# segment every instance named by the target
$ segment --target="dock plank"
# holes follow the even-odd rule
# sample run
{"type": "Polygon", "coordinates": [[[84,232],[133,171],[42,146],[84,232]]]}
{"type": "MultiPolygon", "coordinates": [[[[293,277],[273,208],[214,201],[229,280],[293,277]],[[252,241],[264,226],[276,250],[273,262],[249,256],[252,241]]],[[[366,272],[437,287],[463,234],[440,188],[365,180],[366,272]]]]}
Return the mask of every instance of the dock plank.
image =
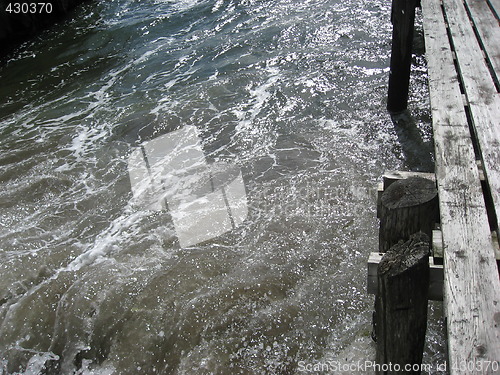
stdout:
{"type": "Polygon", "coordinates": [[[464,0],[472,17],[475,26],[481,39],[485,52],[493,68],[493,73],[498,83],[500,71],[500,26],[498,20],[486,1],[464,0]]]}
{"type": "MultiPolygon", "coordinates": [[[[452,37],[461,77],[472,116],[475,133],[480,149],[481,157],[487,182],[491,190],[497,218],[497,227],[500,227],[498,220],[500,216],[500,98],[486,62],[483,57],[479,44],[472,28],[463,2],[459,0],[443,0],[444,8],[452,37]]],[[[478,24],[483,20],[477,20],[478,24]]]]}
{"type": "Polygon", "coordinates": [[[492,10],[495,14],[497,19],[500,19],[500,0],[489,0],[487,1],[492,10]]]}
{"type": "MultiPolygon", "coordinates": [[[[445,311],[448,322],[448,338],[450,373],[491,374],[495,373],[494,369],[480,369],[475,365],[467,371],[460,371],[461,366],[489,361],[498,361],[500,357],[500,285],[482,189],[467,118],[464,109],[451,49],[444,20],[445,16],[440,0],[422,0],[422,7],[428,64],[430,93],[436,155],[436,175],[439,195],[444,258],[444,287],[445,311]]],[[[484,100],[473,114],[487,116],[494,112],[484,100]]],[[[460,8],[453,0],[445,0],[445,9],[460,8]]],[[[475,40],[462,38],[463,43],[479,43],[475,40]]],[[[459,63],[462,70],[466,63],[462,59],[459,63]]],[[[470,63],[472,70],[477,60],[470,63]]],[[[466,25],[471,25],[467,18],[466,25]]]]}
{"type": "MultiPolygon", "coordinates": [[[[498,360],[500,356],[500,332],[498,321],[500,314],[500,285],[482,192],[478,172],[472,163],[474,155],[467,127],[447,126],[443,125],[435,127],[436,160],[439,165],[436,171],[439,190],[444,260],[444,287],[445,309],[448,325],[448,341],[450,369],[458,369],[465,364],[498,360]]],[[[465,373],[476,374],[496,374],[490,367],[490,371],[471,371],[465,373]]],[[[450,373],[464,373],[459,370],[450,373]]]]}
{"type": "Polygon", "coordinates": [[[453,59],[453,55],[446,37],[447,33],[444,21],[444,16],[439,2],[430,0],[421,5],[425,23],[424,30],[426,49],[426,57],[428,62],[429,80],[429,89],[432,118],[435,123],[452,125],[466,123],[467,119],[459,86],[459,81],[453,59]]]}

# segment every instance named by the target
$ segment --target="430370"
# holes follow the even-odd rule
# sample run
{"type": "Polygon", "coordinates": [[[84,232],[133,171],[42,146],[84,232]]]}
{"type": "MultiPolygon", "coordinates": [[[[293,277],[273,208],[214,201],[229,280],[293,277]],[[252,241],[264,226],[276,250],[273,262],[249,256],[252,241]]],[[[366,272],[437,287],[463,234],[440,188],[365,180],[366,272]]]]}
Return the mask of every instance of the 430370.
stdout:
{"type": "Polygon", "coordinates": [[[9,2],[5,10],[6,13],[15,14],[27,14],[29,13],[34,14],[36,13],[40,14],[45,13],[50,14],[53,10],[53,5],[50,3],[38,2],[25,2],[21,3],[17,2],[13,3],[9,2]]]}

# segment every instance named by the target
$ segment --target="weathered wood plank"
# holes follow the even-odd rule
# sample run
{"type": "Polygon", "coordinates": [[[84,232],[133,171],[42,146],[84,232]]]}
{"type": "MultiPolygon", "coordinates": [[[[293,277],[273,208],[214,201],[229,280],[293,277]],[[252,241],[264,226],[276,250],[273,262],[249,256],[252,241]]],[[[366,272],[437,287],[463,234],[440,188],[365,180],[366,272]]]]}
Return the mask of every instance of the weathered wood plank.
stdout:
{"type": "Polygon", "coordinates": [[[442,0],[453,41],[461,75],[472,115],[475,132],[480,148],[486,180],[491,190],[497,218],[500,218],[500,98],[495,86],[466,12],[464,5],[461,0],[442,0]]]}
{"type": "Polygon", "coordinates": [[[430,102],[433,122],[441,124],[447,124],[449,125],[466,123],[467,119],[459,86],[459,82],[453,59],[453,55],[448,42],[444,18],[439,1],[435,0],[422,0],[422,11],[424,15],[424,30],[426,49],[426,57],[428,62],[430,102]]]}
{"type": "MultiPolygon", "coordinates": [[[[461,130],[462,135],[457,135],[459,127],[437,126],[435,130],[438,185],[440,199],[441,221],[444,250],[444,289],[445,309],[448,322],[448,341],[450,368],[460,368],[461,364],[485,361],[498,361],[500,353],[500,283],[490,235],[488,221],[473,152],[471,142],[465,127],[461,130]]],[[[477,374],[492,374],[496,372],[490,371],[472,371],[466,373],[477,374]]],[[[463,373],[458,370],[451,373],[463,373]]]]}
{"type": "Polygon", "coordinates": [[[497,19],[500,19],[500,0],[487,0],[488,3],[491,8],[497,19]]]}
{"type": "Polygon", "coordinates": [[[492,232],[492,240],[495,253],[495,255],[497,262],[497,266],[500,260],[500,247],[499,245],[497,232],[492,232]]]}
{"type": "MultiPolygon", "coordinates": [[[[428,63],[430,92],[436,155],[436,175],[439,193],[444,259],[444,288],[445,310],[448,321],[448,342],[451,373],[465,373],[458,370],[462,364],[485,361],[497,361],[500,357],[500,286],[483,195],[467,120],[461,98],[457,75],[453,62],[440,0],[422,0],[422,6],[428,63]]],[[[476,366],[466,373],[495,373],[491,368],[487,371],[482,371],[476,366]]],[[[445,0],[445,4],[450,9],[450,0],[445,0]]],[[[472,61],[471,68],[475,65],[477,61],[472,61]]],[[[466,66],[463,59],[460,66],[466,66]]],[[[471,24],[467,21],[463,27],[471,24]]],[[[464,44],[471,40],[462,40],[464,44]]]]}
{"type": "Polygon", "coordinates": [[[442,235],[441,230],[433,230],[432,239],[432,248],[433,256],[434,260],[439,259],[442,261],[443,255],[443,246],[442,235]]]}
{"type": "Polygon", "coordinates": [[[498,80],[500,73],[500,25],[495,15],[491,10],[486,1],[465,0],[467,7],[469,10],[476,28],[481,38],[481,40],[488,58],[495,72],[495,78],[498,80]]]}

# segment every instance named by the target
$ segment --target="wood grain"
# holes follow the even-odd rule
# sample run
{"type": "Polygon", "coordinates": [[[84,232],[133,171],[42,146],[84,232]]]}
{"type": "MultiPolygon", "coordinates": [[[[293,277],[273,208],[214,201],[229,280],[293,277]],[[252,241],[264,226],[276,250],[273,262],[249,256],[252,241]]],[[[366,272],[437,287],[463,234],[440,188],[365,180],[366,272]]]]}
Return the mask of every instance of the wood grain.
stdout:
{"type": "Polygon", "coordinates": [[[461,96],[459,81],[464,82],[465,94],[471,109],[473,130],[479,142],[487,180],[491,186],[497,205],[500,183],[498,177],[498,126],[499,113],[497,92],[463,4],[460,0],[444,0],[444,9],[439,0],[422,0],[422,6],[429,74],[429,82],[436,156],[436,174],[439,198],[444,258],[444,289],[445,309],[448,322],[448,348],[450,374],[494,374],[494,369],[471,365],[468,371],[461,371],[459,366],[500,360],[500,284],[486,208],[468,122],[461,96]],[[450,31],[456,51],[451,50],[445,23],[445,17],[449,22],[450,31]],[[454,69],[453,52],[457,56],[459,70],[454,69]]]}

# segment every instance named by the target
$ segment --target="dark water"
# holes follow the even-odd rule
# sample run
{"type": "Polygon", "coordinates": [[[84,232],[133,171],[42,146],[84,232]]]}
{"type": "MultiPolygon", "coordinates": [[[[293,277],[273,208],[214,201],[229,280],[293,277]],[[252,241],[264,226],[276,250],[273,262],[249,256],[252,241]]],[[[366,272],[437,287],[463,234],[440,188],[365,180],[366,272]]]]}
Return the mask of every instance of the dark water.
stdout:
{"type": "MultiPolygon", "coordinates": [[[[197,0],[139,1],[118,0],[87,3],[66,20],[20,48],[0,69],[0,374],[300,374],[300,364],[374,359],[370,338],[373,297],[366,294],[366,260],[376,246],[375,187],[384,170],[418,168],[428,160],[430,136],[425,67],[422,57],[415,57],[417,72],[412,79],[414,126],[395,129],[384,108],[390,46],[390,1],[197,0]],[[241,169],[248,211],[245,221],[236,228],[194,246],[181,249],[170,213],[136,207],[128,172],[128,158],[136,147],[189,125],[196,127],[207,163],[229,163],[241,169]]],[[[433,303],[425,361],[434,364],[444,361],[441,306],[433,303]]]]}

